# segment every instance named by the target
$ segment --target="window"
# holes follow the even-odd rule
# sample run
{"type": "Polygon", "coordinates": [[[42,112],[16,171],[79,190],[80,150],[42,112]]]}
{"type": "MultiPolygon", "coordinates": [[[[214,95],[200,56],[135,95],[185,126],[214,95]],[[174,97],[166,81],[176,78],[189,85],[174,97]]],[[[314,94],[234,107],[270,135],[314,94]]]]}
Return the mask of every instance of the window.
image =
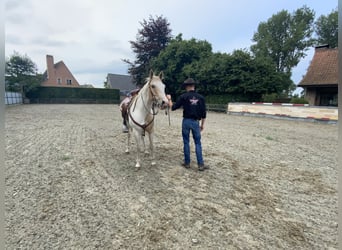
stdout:
{"type": "Polygon", "coordinates": [[[58,77],[57,82],[60,86],[61,82],[61,79],[59,78],[58,77]]]}
{"type": "Polygon", "coordinates": [[[72,83],[73,82],[69,79],[66,80],[67,84],[67,85],[71,85],[72,83]]]}

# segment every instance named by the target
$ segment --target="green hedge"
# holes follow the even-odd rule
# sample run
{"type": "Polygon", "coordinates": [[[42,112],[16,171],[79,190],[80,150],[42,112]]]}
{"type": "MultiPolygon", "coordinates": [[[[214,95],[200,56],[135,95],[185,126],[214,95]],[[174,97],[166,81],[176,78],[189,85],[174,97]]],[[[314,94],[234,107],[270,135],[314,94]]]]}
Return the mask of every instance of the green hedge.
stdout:
{"type": "MultiPolygon", "coordinates": [[[[240,95],[230,95],[227,94],[223,95],[209,95],[205,96],[206,102],[206,103],[211,104],[227,104],[231,102],[252,102],[252,101],[248,99],[248,97],[240,95]]],[[[302,97],[283,98],[279,98],[277,94],[273,93],[273,94],[262,95],[262,102],[266,102],[285,103],[306,104],[310,103],[305,99],[302,97]]]]}
{"type": "Polygon", "coordinates": [[[248,98],[246,96],[232,95],[224,94],[226,95],[209,95],[205,96],[206,102],[206,103],[211,104],[227,104],[230,102],[249,102],[248,98]]]}
{"type": "Polygon", "coordinates": [[[26,97],[29,98],[31,103],[42,102],[47,103],[47,102],[60,103],[85,103],[83,102],[92,103],[119,103],[120,99],[120,93],[118,89],[111,89],[89,88],[83,88],[61,87],[39,87],[32,90],[26,94],[26,97]]]}
{"type": "Polygon", "coordinates": [[[307,100],[303,97],[292,97],[292,100],[291,98],[290,103],[299,104],[309,104],[309,101],[307,100]]]}

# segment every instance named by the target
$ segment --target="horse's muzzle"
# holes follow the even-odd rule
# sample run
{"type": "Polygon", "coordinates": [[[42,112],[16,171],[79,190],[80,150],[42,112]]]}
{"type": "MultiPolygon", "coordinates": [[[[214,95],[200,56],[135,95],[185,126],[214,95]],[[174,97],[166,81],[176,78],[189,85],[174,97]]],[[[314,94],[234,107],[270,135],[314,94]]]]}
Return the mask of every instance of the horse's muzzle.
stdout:
{"type": "Polygon", "coordinates": [[[166,108],[168,107],[168,103],[167,103],[164,101],[162,101],[161,108],[160,106],[161,110],[167,109],[166,108]]]}

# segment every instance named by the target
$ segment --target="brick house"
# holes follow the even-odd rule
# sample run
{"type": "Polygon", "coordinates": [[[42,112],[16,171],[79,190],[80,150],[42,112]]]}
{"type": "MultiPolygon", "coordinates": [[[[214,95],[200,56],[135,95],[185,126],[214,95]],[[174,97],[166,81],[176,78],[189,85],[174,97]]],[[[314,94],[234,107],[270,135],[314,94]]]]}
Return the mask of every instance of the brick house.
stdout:
{"type": "Polygon", "coordinates": [[[61,61],[54,63],[54,57],[50,55],[46,55],[47,70],[44,72],[43,77],[44,75],[44,80],[41,86],[45,86],[64,87],[79,87],[80,85],[76,79],[68,68],[64,63],[65,62],[61,61]]]}
{"type": "Polygon", "coordinates": [[[128,75],[113,74],[109,73],[108,72],[107,79],[107,88],[118,89],[120,90],[120,95],[125,95],[131,91],[132,90],[137,88],[137,86],[133,83],[133,79],[132,76],[128,75]]]}
{"type": "Polygon", "coordinates": [[[310,105],[317,106],[337,106],[338,102],[338,48],[331,48],[327,45],[324,45],[315,47],[314,55],[306,74],[297,86],[304,88],[304,97],[308,100],[310,105]]]}

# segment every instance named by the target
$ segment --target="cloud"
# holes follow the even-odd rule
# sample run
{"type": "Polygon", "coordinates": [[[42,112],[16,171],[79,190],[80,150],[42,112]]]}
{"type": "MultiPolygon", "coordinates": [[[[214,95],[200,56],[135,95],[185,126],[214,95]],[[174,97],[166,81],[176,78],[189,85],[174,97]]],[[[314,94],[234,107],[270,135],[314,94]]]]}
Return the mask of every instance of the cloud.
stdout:
{"type": "Polygon", "coordinates": [[[32,5],[29,1],[13,0],[7,0],[5,3],[5,13],[6,17],[5,22],[6,24],[10,23],[11,24],[17,24],[19,25],[25,22],[25,17],[29,15],[32,10],[32,5]]]}
{"type": "Polygon", "coordinates": [[[108,61],[108,62],[99,63],[95,60],[89,59],[88,58],[87,63],[86,67],[84,64],[80,67],[78,67],[79,63],[76,61],[72,62],[73,66],[73,71],[75,74],[94,73],[104,72],[109,73],[113,73],[113,69],[118,68],[122,68],[126,67],[127,69],[127,64],[125,63],[121,60],[120,59],[108,61]]]}
{"type": "Polygon", "coordinates": [[[29,1],[15,0],[8,0],[6,1],[5,2],[5,8],[6,12],[10,11],[14,11],[19,9],[20,8],[26,8],[31,7],[31,5],[29,1]]]}
{"type": "Polygon", "coordinates": [[[32,5],[30,1],[14,0],[6,0],[5,3],[5,8],[7,16],[11,15],[14,13],[22,12],[23,11],[27,11],[26,13],[31,11],[32,9],[32,5]]]}
{"type": "MultiPolygon", "coordinates": [[[[7,57],[15,50],[22,54],[27,54],[37,65],[39,71],[43,72],[46,68],[45,55],[49,54],[53,55],[57,61],[62,59],[77,77],[80,82],[95,82],[102,83],[107,73],[127,73],[127,65],[121,59],[135,60],[129,41],[135,40],[138,30],[143,27],[139,24],[150,17],[163,16],[170,22],[170,27],[174,36],[183,33],[183,39],[195,38],[208,41],[212,46],[214,52],[229,53],[236,49],[248,48],[252,44],[251,40],[260,22],[265,21],[274,14],[285,8],[290,12],[304,5],[304,0],[293,1],[245,0],[236,1],[230,0],[189,0],[185,1],[175,0],[147,0],[143,1],[127,0],[99,0],[95,2],[91,0],[64,0],[52,1],[30,0],[6,0],[5,5],[6,10],[5,25],[5,53],[7,57]]],[[[330,13],[332,9],[336,7],[336,0],[329,0],[324,3],[317,1],[311,5],[316,7],[317,14],[330,13]]]]}
{"type": "Polygon", "coordinates": [[[30,40],[29,42],[33,44],[38,47],[40,46],[53,47],[63,47],[73,42],[71,41],[60,41],[57,39],[53,39],[53,40],[49,38],[43,37],[37,37],[35,38],[30,40]]]}
{"type": "Polygon", "coordinates": [[[21,38],[22,37],[17,35],[11,34],[10,34],[6,36],[5,39],[6,44],[16,45],[20,45],[25,44],[25,40],[21,38]]]}

